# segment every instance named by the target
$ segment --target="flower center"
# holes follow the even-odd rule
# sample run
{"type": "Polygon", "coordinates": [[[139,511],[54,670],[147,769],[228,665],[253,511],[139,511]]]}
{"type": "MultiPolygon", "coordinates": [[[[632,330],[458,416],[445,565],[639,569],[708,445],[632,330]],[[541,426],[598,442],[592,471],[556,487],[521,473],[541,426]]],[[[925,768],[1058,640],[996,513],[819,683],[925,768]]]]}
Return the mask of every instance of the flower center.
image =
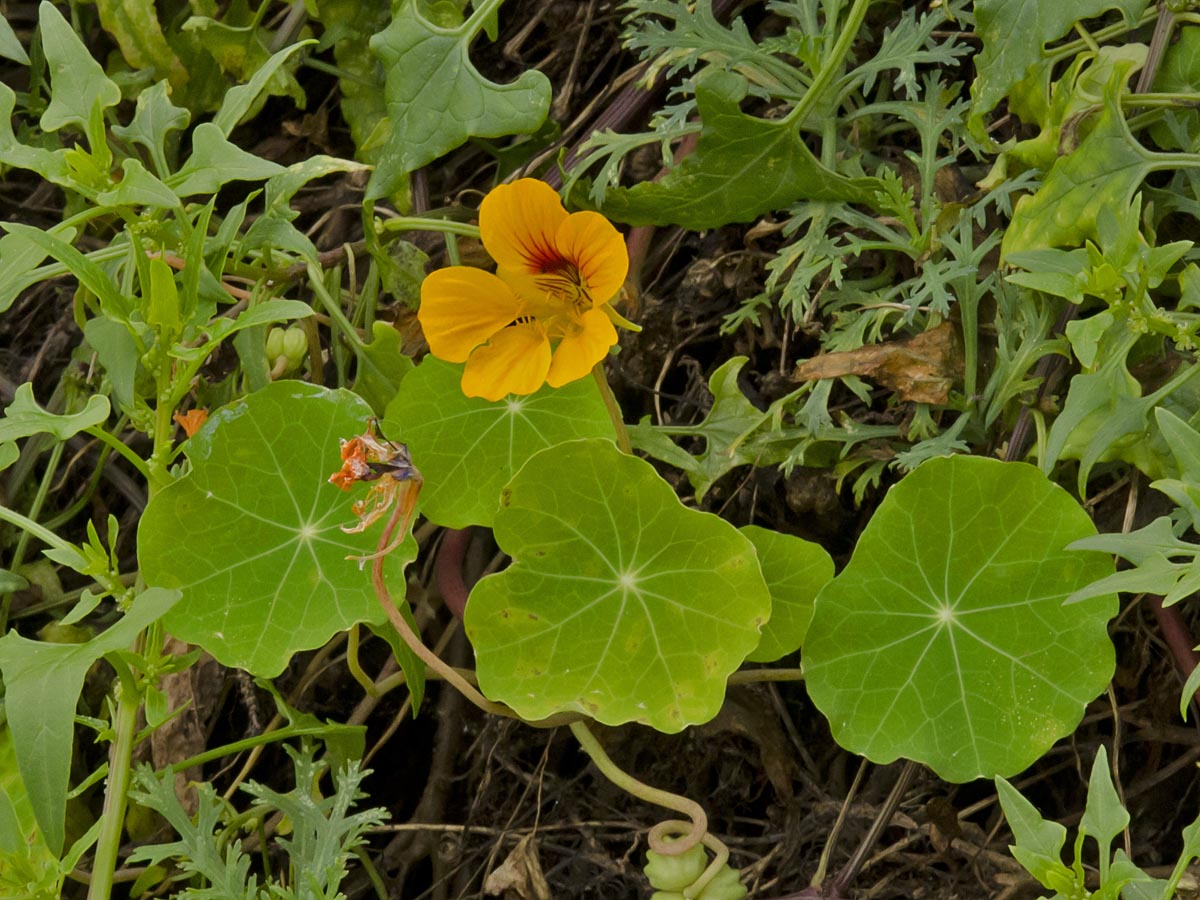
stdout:
{"type": "Polygon", "coordinates": [[[587,282],[574,264],[563,260],[543,265],[541,274],[534,276],[535,285],[551,299],[561,305],[570,309],[578,316],[590,310],[594,304],[587,282]]]}

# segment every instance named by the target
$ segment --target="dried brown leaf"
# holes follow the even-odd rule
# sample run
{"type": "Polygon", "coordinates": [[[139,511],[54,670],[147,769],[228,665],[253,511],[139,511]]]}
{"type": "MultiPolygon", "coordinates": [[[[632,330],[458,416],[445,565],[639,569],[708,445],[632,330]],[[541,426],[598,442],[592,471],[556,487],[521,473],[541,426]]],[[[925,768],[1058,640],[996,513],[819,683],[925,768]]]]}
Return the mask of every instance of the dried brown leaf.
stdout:
{"type": "Polygon", "coordinates": [[[951,322],[946,323],[913,337],[850,350],[819,355],[799,365],[794,373],[797,380],[806,381],[854,375],[868,378],[895,392],[899,400],[946,405],[950,386],[961,377],[963,370],[962,352],[956,328],[951,322]]]}
{"type": "Polygon", "coordinates": [[[520,839],[503,863],[489,874],[484,885],[484,894],[494,896],[503,896],[503,900],[551,900],[550,889],[542,870],[532,835],[526,835],[520,839]]]}

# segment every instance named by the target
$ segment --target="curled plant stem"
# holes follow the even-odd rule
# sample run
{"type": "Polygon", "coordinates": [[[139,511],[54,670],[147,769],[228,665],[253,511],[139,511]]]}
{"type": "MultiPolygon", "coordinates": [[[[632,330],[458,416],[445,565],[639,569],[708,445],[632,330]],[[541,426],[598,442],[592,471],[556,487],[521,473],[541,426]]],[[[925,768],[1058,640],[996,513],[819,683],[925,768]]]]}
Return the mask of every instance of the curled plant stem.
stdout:
{"type": "Polygon", "coordinates": [[[593,367],[592,373],[612,422],[616,436],[618,448],[624,453],[632,454],[632,447],[627,427],[623,419],[622,413],[607,378],[604,368],[604,361],[602,360],[593,367]]]}
{"type": "Polygon", "coordinates": [[[648,841],[651,849],[664,856],[679,856],[704,841],[707,831],[707,816],[703,808],[694,800],[643,783],[622,770],[612,761],[583,721],[573,721],[569,726],[582,748],[605,776],[615,785],[630,794],[651,803],[689,816],[690,822],[672,820],[660,823],[650,830],[648,841]],[[677,840],[666,840],[665,834],[684,832],[677,840]]]}

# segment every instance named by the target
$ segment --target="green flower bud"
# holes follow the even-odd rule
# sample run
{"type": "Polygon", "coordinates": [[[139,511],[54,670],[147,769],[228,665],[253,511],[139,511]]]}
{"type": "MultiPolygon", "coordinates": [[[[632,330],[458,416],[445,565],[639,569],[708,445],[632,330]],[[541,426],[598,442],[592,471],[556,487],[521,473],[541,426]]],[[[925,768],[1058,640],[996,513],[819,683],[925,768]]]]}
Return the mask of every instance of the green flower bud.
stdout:
{"type": "Polygon", "coordinates": [[[266,342],[266,354],[269,361],[273,363],[273,361],[284,354],[284,331],[279,328],[271,328],[267,335],[266,342]]]}
{"type": "Polygon", "coordinates": [[[675,856],[664,855],[651,850],[647,852],[647,863],[644,870],[651,885],[661,891],[679,891],[696,881],[704,871],[708,864],[708,859],[702,845],[697,845],[681,855],[675,856]]]}
{"type": "Polygon", "coordinates": [[[308,339],[305,330],[299,326],[292,326],[283,332],[282,343],[282,354],[286,356],[293,366],[298,366],[308,354],[308,339]]]}
{"type": "Polygon", "coordinates": [[[748,893],[747,888],[739,880],[739,871],[726,864],[709,883],[700,894],[697,900],[742,900],[748,893]]]}

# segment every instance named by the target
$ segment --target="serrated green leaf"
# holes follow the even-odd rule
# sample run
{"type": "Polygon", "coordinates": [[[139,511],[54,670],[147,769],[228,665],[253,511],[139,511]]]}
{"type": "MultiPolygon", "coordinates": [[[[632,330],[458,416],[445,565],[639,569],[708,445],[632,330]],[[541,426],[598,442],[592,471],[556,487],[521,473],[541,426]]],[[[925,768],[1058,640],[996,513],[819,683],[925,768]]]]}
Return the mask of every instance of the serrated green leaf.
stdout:
{"type": "Polygon", "coordinates": [[[1180,702],[1180,716],[1186,723],[1191,702],[1200,688],[1200,665],[1197,665],[1188,676],[1181,693],[1180,702]]]}
{"type": "Polygon", "coordinates": [[[48,846],[56,855],[61,853],[65,834],[64,827],[75,709],[85,676],[92,664],[107,653],[127,649],[140,632],[167,613],[181,597],[178,591],[150,588],[138,596],[125,616],[101,635],[83,644],[52,644],[25,639],[14,631],[0,638],[0,666],[6,689],[5,706],[16,749],[21,775],[48,846]]]}
{"type": "Polygon", "coordinates": [[[1114,565],[1107,555],[1064,550],[1071,541],[1096,533],[1090,518],[1064,490],[1050,482],[1033,466],[978,457],[960,456],[928,460],[889,491],[861,536],[848,567],[821,591],[803,648],[806,685],[814,704],[827,716],[838,744],[882,764],[902,756],[928,765],[949,782],[1021,771],[1079,723],[1087,703],[1105,688],[1114,668],[1114,651],[1105,627],[1117,606],[1114,594],[1063,607],[1070,592],[1112,573],[1114,565]]]}
{"type": "Polygon", "coordinates": [[[593,439],[558,444],[532,457],[505,489],[494,526],[496,541],[514,560],[506,571],[484,578],[471,590],[464,621],[476,655],[480,687],[488,696],[507,703],[527,719],[539,719],[561,711],[580,711],[608,725],[636,721],[670,733],[710,719],[720,710],[727,679],[759,642],[760,629],[770,614],[770,598],[750,542],[719,517],[686,508],[648,463],[618,451],[610,441],[593,439]]]}
{"type": "MultiPolygon", "coordinates": [[[[385,99],[390,122],[390,137],[379,153],[377,167],[365,193],[368,201],[388,196],[402,187],[407,174],[464,143],[470,137],[494,137],[532,133],[547,117],[552,92],[549,81],[539,70],[526,70],[514,82],[500,86],[481,75],[470,60],[469,45],[486,23],[489,7],[478,9],[461,26],[450,28],[436,26],[421,15],[414,0],[404,0],[387,28],[370,39],[370,48],[383,64],[385,75],[385,99]]],[[[488,5],[493,11],[500,3],[488,5]]]]}
{"type": "Polygon", "coordinates": [[[579,438],[613,438],[613,426],[593,380],[585,378],[557,389],[546,386],[528,397],[511,396],[498,402],[466,397],[460,388],[463,366],[444,362],[429,355],[404,380],[395,399],[388,406],[383,427],[392,438],[405,442],[425,479],[422,511],[430,520],[455,529],[474,524],[492,525],[500,505],[501,490],[531,457],[550,446],[579,438]]]}
{"type": "MultiPolygon", "coordinates": [[[[350,556],[361,557],[375,552],[378,532],[346,534],[340,526],[352,524],[351,497],[327,482],[341,464],[338,441],[364,432],[371,411],[362,400],[346,390],[330,390],[294,381],[281,381],[217,411],[186,446],[191,472],[165,488],[150,501],[139,525],[138,547],[142,573],[149,583],[178,588],[187,600],[166,618],[165,627],[178,638],[202,646],[223,663],[269,678],[279,674],[295,652],[320,646],[334,634],[358,622],[381,622],[385,616],[372,590],[369,577],[350,556]]],[[[403,567],[416,556],[411,537],[388,558],[386,571],[394,596],[403,597],[403,567]]]]}
{"type": "Polygon", "coordinates": [[[49,0],[43,0],[39,7],[39,23],[43,48],[51,76],[51,100],[40,118],[41,127],[48,132],[56,131],[68,125],[76,125],[82,130],[87,130],[94,108],[98,106],[103,109],[117,105],[121,99],[120,88],[106,76],[103,68],[92,56],[73,28],[49,0]]]}
{"type": "Polygon", "coordinates": [[[1149,0],[1076,0],[1072,3],[1054,3],[1043,0],[975,0],[976,32],[982,42],[982,48],[976,61],[976,78],[972,86],[972,128],[978,128],[981,117],[989,111],[1041,60],[1046,44],[1065,35],[1077,21],[1098,16],[1108,10],[1119,9],[1130,23],[1134,22],[1149,4],[1149,0]]]}
{"type": "Polygon", "coordinates": [[[138,94],[133,118],[127,126],[113,126],[113,133],[130,142],[143,145],[150,155],[158,175],[163,178],[169,170],[166,154],[167,141],[171,133],[186,128],[190,121],[190,114],[187,110],[174,105],[169,98],[169,90],[166,81],[160,81],[138,94]]]}
{"type": "Polygon", "coordinates": [[[12,402],[4,408],[0,423],[0,444],[40,433],[52,434],[58,441],[64,441],[87,428],[104,423],[109,416],[110,406],[106,397],[94,395],[90,397],[84,409],[77,413],[66,415],[53,414],[38,405],[34,398],[32,383],[24,383],[17,388],[12,402]]]}
{"type": "Polygon", "coordinates": [[[771,612],[769,621],[763,626],[760,644],[747,657],[748,661],[763,662],[774,661],[800,648],[812,617],[814,601],[819,592],[834,576],[834,564],[832,558],[820,545],[800,538],[749,524],[739,529],[754,544],[761,569],[771,595],[771,612]]]}
{"type": "Polygon", "coordinates": [[[1048,170],[1059,156],[1073,151],[1079,140],[1090,128],[1089,115],[1103,103],[1104,88],[1112,78],[1116,67],[1132,65],[1134,69],[1143,67],[1148,49],[1144,44],[1133,43],[1119,46],[1105,46],[1094,56],[1081,54],[1062,77],[1051,80],[1052,65],[1050,61],[1044,62],[1017,87],[1027,87],[1030,94],[1034,92],[1041,94],[1040,100],[1029,102],[1035,109],[1025,109],[1013,99],[1009,106],[1026,122],[1039,125],[1041,130],[1037,136],[1019,142],[1005,153],[1027,166],[1048,170]]]}
{"type": "Polygon", "coordinates": [[[1148,173],[1155,168],[1154,155],[1144,149],[1131,134],[1120,105],[1119,96],[1135,67],[1133,60],[1124,58],[1113,66],[1113,74],[1104,92],[1104,105],[1092,130],[1072,153],[1057,159],[1037,192],[1019,199],[1001,245],[1002,259],[1011,253],[1046,247],[1082,245],[1086,239],[1098,239],[1097,220],[1102,210],[1129,210],[1134,194],[1148,173]]]}
{"type": "Polygon", "coordinates": [[[849,178],[823,166],[807,147],[797,126],[788,120],[768,120],[742,113],[738,105],[746,92],[746,81],[734,73],[712,71],[696,83],[696,100],[703,126],[695,150],[657,182],[644,182],[629,188],[608,188],[599,209],[609,218],[632,225],[677,225],[694,230],[704,230],[732,223],[751,221],[802,199],[869,203],[880,184],[875,178],[849,178]]]}
{"type": "Polygon", "coordinates": [[[179,197],[215,193],[226,183],[237,180],[262,181],[283,172],[284,168],[277,163],[256,156],[229,142],[216,122],[206,122],[196,127],[192,134],[192,153],[188,160],[176,174],[167,179],[167,183],[179,197]]]}

